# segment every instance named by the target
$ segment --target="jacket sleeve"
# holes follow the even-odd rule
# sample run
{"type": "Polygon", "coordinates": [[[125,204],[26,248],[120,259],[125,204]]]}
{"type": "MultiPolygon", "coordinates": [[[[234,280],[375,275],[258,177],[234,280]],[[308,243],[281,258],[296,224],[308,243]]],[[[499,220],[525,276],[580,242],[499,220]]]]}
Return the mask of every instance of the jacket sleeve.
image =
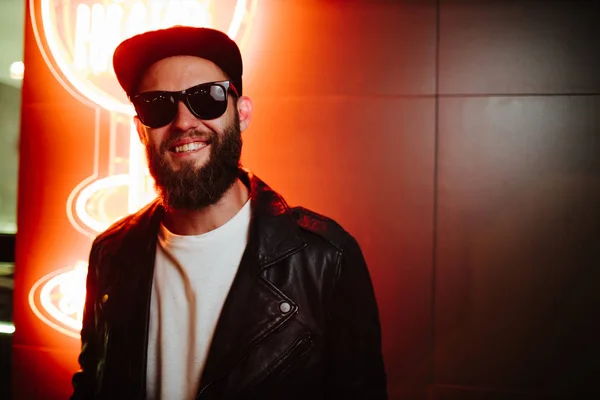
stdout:
{"type": "Polygon", "coordinates": [[[98,251],[96,243],[94,244],[90,253],[88,271],[86,281],[86,298],[84,307],[81,334],[81,351],[78,359],[81,369],[75,373],[72,379],[73,393],[70,400],[93,399],[95,390],[97,367],[99,359],[99,349],[98,336],[96,330],[95,302],[97,289],[96,285],[97,255],[98,251]]]}
{"type": "Polygon", "coordinates": [[[327,399],[367,399],[372,400],[387,399],[387,381],[381,347],[381,331],[378,308],[369,272],[361,250],[354,238],[350,237],[339,259],[335,282],[332,292],[328,316],[327,350],[329,354],[327,399]]]}

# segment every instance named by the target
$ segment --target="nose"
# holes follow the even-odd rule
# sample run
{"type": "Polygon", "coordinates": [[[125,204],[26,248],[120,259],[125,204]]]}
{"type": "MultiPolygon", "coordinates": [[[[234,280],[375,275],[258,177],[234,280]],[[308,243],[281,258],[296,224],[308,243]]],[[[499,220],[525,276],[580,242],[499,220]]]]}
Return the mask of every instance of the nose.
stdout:
{"type": "Polygon", "coordinates": [[[177,112],[173,121],[172,122],[172,127],[180,131],[187,131],[191,129],[195,128],[200,124],[200,120],[195,116],[191,112],[182,100],[178,101],[177,112]]]}

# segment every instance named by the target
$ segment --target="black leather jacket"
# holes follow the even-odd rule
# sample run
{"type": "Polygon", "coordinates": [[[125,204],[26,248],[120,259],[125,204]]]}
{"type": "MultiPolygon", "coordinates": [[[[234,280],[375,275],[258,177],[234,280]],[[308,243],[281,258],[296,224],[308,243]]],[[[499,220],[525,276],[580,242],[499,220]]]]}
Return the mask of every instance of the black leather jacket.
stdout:
{"type": "MultiPolygon", "coordinates": [[[[251,220],[248,244],[219,319],[196,399],[387,399],[378,310],[368,270],[357,242],[334,221],[302,208],[289,208],[283,199],[255,176],[245,171],[240,178],[250,188],[251,220]]],[[[82,348],[79,360],[82,369],[73,376],[73,399],[143,399],[145,395],[149,315],[153,269],[159,225],[165,210],[155,201],[139,212],[120,221],[96,238],[92,246],[87,281],[87,291],[81,335],[82,348]]]]}

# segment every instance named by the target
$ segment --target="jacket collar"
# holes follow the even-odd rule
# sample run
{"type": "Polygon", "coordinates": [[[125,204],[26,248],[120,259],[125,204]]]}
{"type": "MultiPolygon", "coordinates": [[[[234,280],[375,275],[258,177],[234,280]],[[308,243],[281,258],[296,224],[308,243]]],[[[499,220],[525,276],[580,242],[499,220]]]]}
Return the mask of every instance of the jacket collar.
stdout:
{"type": "Polygon", "coordinates": [[[279,259],[305,246],[298,227],[285,200],[261,180],[248,171],[242,171],[241,179],[250,189],[251,215],[250,232],[247,251],[255,253],[259,265],[261,269],[268,267],[279,259]]]}

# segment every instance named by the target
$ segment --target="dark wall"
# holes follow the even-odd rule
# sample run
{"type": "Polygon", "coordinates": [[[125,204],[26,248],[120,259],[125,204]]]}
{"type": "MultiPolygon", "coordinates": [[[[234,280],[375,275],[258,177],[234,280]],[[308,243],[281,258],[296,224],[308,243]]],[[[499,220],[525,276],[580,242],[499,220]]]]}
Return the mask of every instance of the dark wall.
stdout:
{"type": "Polygon", "coordinates": [[[599,393],[596,376],[600,371],[600,346],[597,320],[600,297],[597,290],[600,260],[600,84],[597,40],[600,36],[598,3],[588,1],[441,1],[439,11],[439,89],[437,143],[436,215],[435,304],[434,376],[436,399],[539,398],[562,395],[566,398],[590,398],[599,393]]]}
{"type": "Polygon", "coordinates": [[[273,35],[260,45],[262,53],[247,84],[257,103],[255,125],[246,137],[246,163],[294,203],[303,203],[337,219],[358,238],[369,262],[381,309],[390,398],[475,399],[587,398],[600,392],[594,379],[600,371],[600,329],[595,325],[600,297],[595,290],[600,262],[600,100],[598,7],[591,1],[314,1],[266,1],[263,6],[280,16],[261,29],[273,35]]]}
{"type": "MultiPolygon", "coordinates": [[[[596,383],[600,365],[600,330],[596,324],[600,295],[595,289],[600,263],[600,120],[600,64],[596,37],[600,37],[595,1],[439,0],[262,0],[246,51],[245,92],[254,99],[255,113],[251,129],[244,134],[244,163],[294,205],[301,204],[336,219],[359,240],[370,268],[380,306],[390,399],[495,399],[592,398],[600,393],[596,383]]],[[[71,102],[58,123],[55,113],[42,114],[39,110],[51,108],[53,82],[47,84],[48,93],[35,91],[31,82],[23,129],[59,130],[74,117],[71,102]]],[[[15,387],[25,387],[30,366],[24,361],[40,352],[32,347],[19,348],[15,387]]],[[[53,79],[32,49],[29,54],[39,79],[53,79]]],[[[78,127],[94,123],[90,108],[77,114],[78,127]]],[[[70,377],[63,373],[65,388],[70,377]]]]}

